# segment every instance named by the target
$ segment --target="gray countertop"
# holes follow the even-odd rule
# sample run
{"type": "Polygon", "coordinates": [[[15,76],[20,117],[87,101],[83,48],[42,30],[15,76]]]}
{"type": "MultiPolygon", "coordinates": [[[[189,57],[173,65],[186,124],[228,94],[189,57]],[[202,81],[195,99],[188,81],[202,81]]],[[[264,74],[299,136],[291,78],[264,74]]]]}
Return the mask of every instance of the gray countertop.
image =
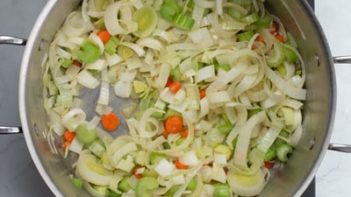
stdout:
{"type": "MultiPolygon", "coordinates": [[[[0,196],[5,197],[49,197],[53,195],[47,187],[38,173],[32,161],[26,146],[23,135],[14,135],[0,136],[0,196]]],[[[16,46],[6,46],[0,45],[0,121],[0,125],[13,126],[19,126],[20,124],[17,101],[18,95],[18,83],[20,64],[24,48],[16,46]]],[[[29,34],[36,18],[46,2],[46,0],[0,0],[0,35],[13,35],[26,38],[29,34]]]]}

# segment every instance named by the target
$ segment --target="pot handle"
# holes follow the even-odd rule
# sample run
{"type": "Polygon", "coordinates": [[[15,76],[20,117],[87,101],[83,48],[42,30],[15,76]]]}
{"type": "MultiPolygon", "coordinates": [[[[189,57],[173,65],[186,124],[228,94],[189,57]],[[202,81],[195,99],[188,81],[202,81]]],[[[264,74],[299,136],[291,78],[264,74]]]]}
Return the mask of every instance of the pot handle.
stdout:
{"type": "MultiPolygon", "coordinates": [[[[19,38],[10,36],[0,36],[0,45],[2,44],[15,45],[19,45],[24,46],[26,43],[26,39],[19,38]]],[[[0,134],[13,134],[22,133],[22,128],[20,127],[12,127],[0,126],[0,134]]]]}
{"type": "MultiPolygon", "coordinates": [[[[351,153],[351,145],[346,144],[342,144],[330,143],[328,147],[328,150],[334,151],[347,153],[351,153]]],[[[351,56],[337,56],[332,58],[335,64],[351,64],[351,56]]]]}
{"type": "Polygon", "coordinates": [[[8,36],[0,36],[0,44],[16,45],[26,45],[27,40],[25,39],[20,38],[16,37],[8,36]]]}

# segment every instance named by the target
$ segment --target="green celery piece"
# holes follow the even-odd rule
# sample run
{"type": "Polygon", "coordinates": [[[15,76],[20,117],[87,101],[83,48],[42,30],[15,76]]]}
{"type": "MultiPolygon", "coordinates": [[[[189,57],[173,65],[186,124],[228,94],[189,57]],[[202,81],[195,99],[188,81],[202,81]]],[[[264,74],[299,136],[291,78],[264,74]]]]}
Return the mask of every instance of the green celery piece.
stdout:
{"type": "Polygon", "coordinates": [[[237,142],[238,137],[236,137],[236,138],[232,140],[233,151],[235,149],[237,142]]]}
{"type": "Polygon", "coordinates": [[[266,13],[263,18],[258,19],[255,23],[255,25],[256,25],[258,29],[265,29],[267,28],[272,24],[273,18],[269,13],[266,13]]]}
{"type": "Polygon", "coordinates": [[[223,134],[227,135],[232,129],[233,127],[233,125],[229,123],[230,124],[226,123],[224,124],[218,125],[217,128],[219,131],[220,132],[223,134]]]}
{"type": "Polygon", "coordinates": [[[234,19],[238,20],[243,17],[241,13],[239,12],[234,8],[225,8],[225,12],[234,19]]]}
{"type": "Polygon", "coordinates": [[[179,66],[176,67],[172,69],[171,70],[170,75],[172,79],[172,80],[176,81],[180,81],[182,76],[181,72],[180,71],[179,66]]]}
{"type": "Polygon", "coordinates": [[[246,41],[250,41],[250,39],[254,36],[254,32],[252,31],[248,31],[246,32],[245,32],[238,34],[238,38],[240,42],[246,41]]]}
{"type": "Polygon", "coordinates": [[[281,64],[281,65],[277,67],[277,70],[278,72],[282,77],[286,76],[286,69],[284,65],[285,64],[281,64]]]}
{"type": "Polygon", "coordinates": [[[105,52],[110,55],[116,54],[117,48],[119,41],[116,37],[112,36],[109,40],[105,45],[105,52]]]}
{"type": "Polygon", "coordinates": [[[257,13],[252,13],[252,14],[245,16],[241,18],[241,21],[249,25],[249,24],[256,23],[254,22],[258,21],[259,17],[257,13]]]}
{"type": "Polygon", "coordinates": [[[79,141],[85,145],[88,145],[95,141],[97,139],[97,135],[95,130],[89,130],[86,125],[87,124],[82,124],[78,126],[76,130],[76,136],[79,141]]]}
{"type": "Polygon", "coordinates": [[[165,158],[165,155],[161,153],[153,152],[151,152],[150,156],[149,160],[150,158],[150,162],[153,166],[154,165],[156,164],[164,158],[165,158]]]}
{"type": "Polygon", "coordinates": [[[274,160],[276,157],[276,152],[274,148],[272,147],[270,148],[269,148],[265,155],[264,161],[266,161],[266,162],[274,160]]]}
{"type": "Polygon", "coordinates": [[[178,190],[180,186],[178,185],[172,187],[165,193],[165,197],[173,197],[174,195],[178,190]]]}
{"type": "Polygon", "coordinates": [[[162,145],[164,149],[170,149],[171,147],[168,142],[164,142],[162,145]]]}
{"type": "Polygon", "coordinates": [[[64,68],[68,68],[72,65],[73,61],[70,59],[66,58],[62,58],[58,61],[60,61],[62,67],[64,68]]]}
{"type": "Polygon", "coordinates": [[[146,169],[145,169],[143,173],[143,176],[148,177],[157,177],[158,175],[154,170],[146,169]]]}
{"type": "Polygon", "coordinates": [[[118,193],[117,193],[109,189],[107,191],[106,197],[120,197],[123,195],[118,193]]]}
{"type": "Polygon", "coordinates": [[[197,188],[197,183],[198,185],[196,178],[195,177],[191,179],[191,180],[187,186],[187,188],[185,189],[193,191],[197,188]]]}
{"type": "Polygon", "coordinates": [[[169,22],[173,22],[178,13],[180,13],[182,11],[182,7],[181,7],[173,0],[165,0],[163,4],[161,5],[160,12],[161,17],[165,20],[169,22]]]}
{"type": "Polygon", "coordinates": [[[88,40],[81,45],[81,49],[77,52],[77,56],[80,61],[86,64],[92,63],[96,61],[100,58],[100,50],[98,46],[97,46],[92,42],[88,40]]]}
{"type": "Polygon", "coordinates": [[[282,162],[286,162],[288,159],[290,155],[293,151],[292,145],[291,147],[289,144],[285,143],[278,146],[277,147],[276,151],[277,155],[277,158],[282,162]]]}
{"type": "Polygon", "coordinates": [[[83,183],[82,180],[81,180],[77,178],[72,178],[72,183],[76,188],[81,189],[83,187],[83,183]]]}
{"type": "Polygon", "coordinates": [[[174,22],[174,25],[179,28],[185,30],[191,30],[194,24],[195,24],[195,20],[192,17],[185,14],[179,14],[176,18],[174,22]]]}
{"type": "Polygon", "coordinates": [[[151,197],[153,196],[152,191],[158,187],[158,182],[156,178],[152,177],[142,177],[138,182],[136,186],[136,196],[139,197],[151,197]]]}
{"type": "Polygon", "coordinates": [[[255,108],[257,109],[252,109],[248,110],[248,118],[249,118],[254,115],[262,111],[262,109],[260,108],[255,108]]]}
{"type": "Polygon", "coordinates": [[[282,49],[283,49],[283,53],[285,58],[287,62],[291,64],[295,63],[298,59],[298,55],[291,49],[288,47],[284,45],[282,49]]]}
{"type": "Polygon", "coordinates": [[[231,192],[229,186],[226,184],[220,183],[218,183],[214,185],[214,197],[229,197],[231,196],[231,192]]]}
{"type": "Polygon", "coordinates": [[[152,118],[153,117],[159,120],[164,120],[164,117],[165,113],[161,112],[155,112],[152,114],[152,118]]]}
{"type": "Polygon", "coordinates": [[[123,192],[128,192],[131,188],[131,186],[130,186],[128,181],[128,177],[124,177],[119,183],[118,185],[118,189],[122,191],[123,192]]]}

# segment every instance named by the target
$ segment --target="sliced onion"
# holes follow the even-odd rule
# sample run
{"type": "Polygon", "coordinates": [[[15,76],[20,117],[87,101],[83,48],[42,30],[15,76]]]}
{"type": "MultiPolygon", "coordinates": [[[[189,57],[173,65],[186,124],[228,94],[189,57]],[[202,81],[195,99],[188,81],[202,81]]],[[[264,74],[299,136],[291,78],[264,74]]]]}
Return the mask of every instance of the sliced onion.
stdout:
{"type": "Polygon", "coordinates": [[[80,84],[85,87],[90,89],[94,89],[100,84],[99,80],[98,80],[91,75],[87,70],[82,70],[77,76],[77,80],[79,83],[80,84]]]}
{"type": "Polygon", "coordinates": [[[100,93],[97,103],[103,105],[108,105],[109,103],[109,84],[106,82],[101,82],[101,86],[100,93]]]}
{"type": "Polygon", "coordinates": [[[74,131],[79,125],[85,121],[86,115],[84,111],[82,109],[78,108],[73,108],[62,117],[62,122],[65,127],[71,131],[74,131]]]}

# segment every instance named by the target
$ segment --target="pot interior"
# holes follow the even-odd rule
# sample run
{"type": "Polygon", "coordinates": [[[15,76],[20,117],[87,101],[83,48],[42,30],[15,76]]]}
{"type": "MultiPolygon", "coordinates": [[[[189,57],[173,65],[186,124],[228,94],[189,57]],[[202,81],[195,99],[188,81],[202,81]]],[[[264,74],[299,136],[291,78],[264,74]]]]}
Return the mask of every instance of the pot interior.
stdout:
{"type": "MultiPolygon", "coordinates": [[[[307,75],[306,86],[308,92],[303,115],[303,136],[294,153],[285,167],[275,172],[273,177],[260,196],[292,196],[301,194],[313,177],[315,171],[324,154],[329,138],[333,119],[335,98],[335,85],[334,72],[330,58],[329,49],[319,26],[305,1],[275,0],[268,0],[267,5],[270,11],[281,19],[286,28],[296,39],[301,54],[305,62],[307,75]]],[[[81,0],[58,0],[56,1],[49,1],[38,21],[37,28],[33,31],[25,53],[22,68],[21,91],[25,91],[20,100],[24,114],[22,120],[23,126],[27,141],[33,142],[33,146],[28,142],[33,158],[37,166],[42,166],[43,170],[38,169],[42,175],[47,174],[49,178],[46,182],[56,195],[71,196],[90,196],[83,190],[79,190],[73,187],[67,175],[72,173],[70,162],[64,161],[60,155],[55,155],[51,153],[45,134],[47,130],[47,116],[43,106],[42,75],[41,64],[51,41],[67,15],[78,6],[81,0]]]]}

